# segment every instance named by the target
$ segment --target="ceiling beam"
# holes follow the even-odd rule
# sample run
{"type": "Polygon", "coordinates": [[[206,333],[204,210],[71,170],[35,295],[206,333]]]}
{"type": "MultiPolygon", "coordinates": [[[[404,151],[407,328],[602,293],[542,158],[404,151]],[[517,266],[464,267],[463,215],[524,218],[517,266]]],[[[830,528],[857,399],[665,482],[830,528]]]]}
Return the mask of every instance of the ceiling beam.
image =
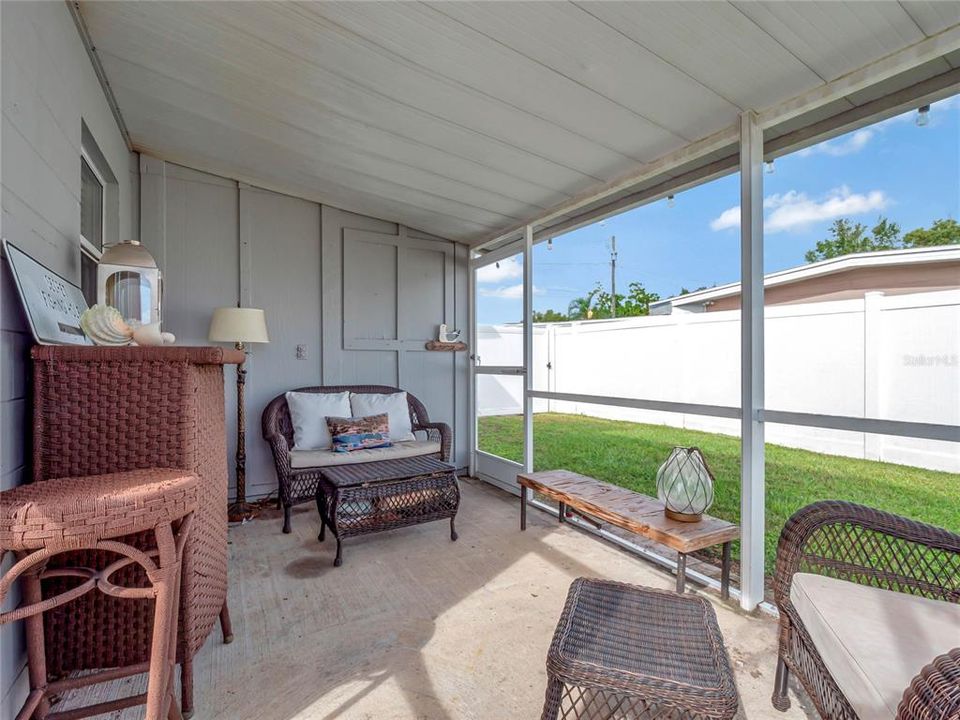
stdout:
{"type": "Polygon", "coordinates": [[[954,69],[842,112],[789,133],[776,137],[765,142],[765,158],[770,159],[788,154],[802,148],[886,119],[923,105],[928,105],[956,94],[960,89],[960,69],[954,69]]]}
{"type": "Polygon", "coordinates": [[[838,78],[822,86],[758,113],[759,124],[766,129],[843,98],[960,49],[960,25],[955,25],[950,28],[838,78]]]}
{"type": "Polygon", "coordinates": [[[546,226],[534,234],[535,241],[540,241],[569,232],[611,215],[624,212],[644,204],[652,202],[731,173],[735,171],[739,162],[739,155],[735,151],[725,157],[676,176],[672,176],[658,184],[629,194],[597,207],[588,210],[571,218],[546,226]]]}
{"type": "Polygon", "coordinates": [[[622,193],[647,180],[666,175],[672,169],[694,161],[719,150],[735,145],[739,136],[739,130],[736,124],[702,139],[696,141],[653,162],[644,165],[621,178],[581,194],[556,206],[525,223],[488,237],[476,244],[477,249],[495,247],[522,236],[525,226],[529,224],[541,227],[556,219],[575,212],[595,203],[622,193]]]}
{"type": "MultiPolygon", "coordinates": [[[[629,190],[660,175],[664,178],[659,194],[666,194],[665,188],[671,184],[670,171],[727,147],[734,147],[739,140],[739,124],[735,124],[706,138],[694,142],[651,163],[645,164],[618,179],[568,200],[537,216],[473,243],[475,250],[493,249],[520,238],[528,224],[536,227],[535,237],[543,237],[545,228],[559,218],[572,229],[605,216],[591,206],[610,198],[605,215],[621,212],[631,201],[620,202],[615,196],[633,197],[629,190]],[[585,220],[579,223],[581,214],[585,220]]],[[[762,128],[768,129],[960,49],[960,24],[785,102],[758,113],[758,122],[762,128]]],[[[849,126],[856,122],[865,122],[882,110],[882,99],[848,110],[851,115],[841,120],[849,126]]],[[[800,133],[809,132],[806,127],[793,132],[794,140],[776,147],[797,149],[802,141],[800,133]]],[[[887,102],[904,103],[910,92],[925,85],[920,83],[897,93],[898,99],[887,102]]],[[[645,191],[638,191],[631,208],[655,198],[655,194],[642,199],[645,191]]],[[[835,116],[821,122],[821,135],[831,132],[829,122],[838,120],[835,116]]],[[[810,131],[805,144],[812,144],[816,131],[810,131]]],[[[558,234],[549,228],[546,232],[550,236],[558,234]]]]}

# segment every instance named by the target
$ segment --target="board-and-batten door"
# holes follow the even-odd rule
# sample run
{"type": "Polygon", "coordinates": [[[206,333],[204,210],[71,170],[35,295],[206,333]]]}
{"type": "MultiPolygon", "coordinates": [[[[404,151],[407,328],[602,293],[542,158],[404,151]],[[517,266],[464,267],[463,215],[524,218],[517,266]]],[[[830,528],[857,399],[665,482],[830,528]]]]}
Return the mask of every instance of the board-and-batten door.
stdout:
{"type": "MultiPolygon", "coordinates": [[[[325,368],[340,367],[344,376],[338,382],[394,385],[411,392],[424,402],[432,418],[453,424],[455,414],[455,353],[425,351],[425,343],[434,338],[441,323],[454,327],[454,277],[455,255],[453,242],[408,236],[402,227],[399,236],[344,228],[342,232],[340,253],[341,265],[340,319],[342,343],[333,351],[343,353],[333,364],[325,364],[325,368]]],[[[326,317],[333,308],[324,308],[326,317]]]]}

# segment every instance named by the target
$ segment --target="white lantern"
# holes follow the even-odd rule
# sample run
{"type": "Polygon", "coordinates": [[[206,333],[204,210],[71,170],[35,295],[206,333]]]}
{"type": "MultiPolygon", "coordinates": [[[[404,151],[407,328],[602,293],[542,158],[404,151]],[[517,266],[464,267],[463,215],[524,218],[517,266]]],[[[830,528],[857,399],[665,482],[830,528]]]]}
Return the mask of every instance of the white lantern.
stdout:
{"type": "Polygon", "coordinates": [[[713,503],[714,499],[713,477],[700,450],[695,447],[675,447],[665,463],[658,469],[656,482],[658,497],[665,504],[665,513],[669,518],[684,522],[698,522],[713,503]]]}
{"type": "Polygon", "coordinates": [[[98,303],[114,307],[119,310],[124,320],[144,325],[161,322],[161,273],[151,254],[138,241],[128,240],[108,247],[101,257],[97,271],[98,303]]]}

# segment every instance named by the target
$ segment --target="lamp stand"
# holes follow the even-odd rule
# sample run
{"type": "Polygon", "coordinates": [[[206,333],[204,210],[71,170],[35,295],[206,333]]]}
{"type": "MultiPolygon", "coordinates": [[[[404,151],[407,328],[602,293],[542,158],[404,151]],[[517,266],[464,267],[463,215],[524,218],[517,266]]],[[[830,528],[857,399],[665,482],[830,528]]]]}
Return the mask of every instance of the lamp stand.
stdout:
{"type": "MultiPolygon", "coordinates": [[[[236,462],[236,496],[234,502],[228,505],[228,520],[232,522],[238,522],[255,517],[259,514],[260,508],[256,505],[247,502],[245,495],[245,401],[244,397],[245,391],[246,370],[244,361],[237,366],[237,429],[236,462]]],[[[236,342],[236,349],[246,353],[243,342],[236,342]]]]}

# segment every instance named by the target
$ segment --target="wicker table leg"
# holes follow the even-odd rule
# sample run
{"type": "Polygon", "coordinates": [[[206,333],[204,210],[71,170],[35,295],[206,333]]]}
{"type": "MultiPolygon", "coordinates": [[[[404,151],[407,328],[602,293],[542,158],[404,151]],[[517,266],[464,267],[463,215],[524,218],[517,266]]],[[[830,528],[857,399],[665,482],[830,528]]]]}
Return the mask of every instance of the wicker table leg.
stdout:
{"type": "Polygon", "coordinates": [[[558,523],[565,523],[566,509],[566,504],[562,502],[559,502],[558,507],[558,523]]]}
{"type": "Polygon", "coordinates": [[[686,570],[686,561],[687,557],[685,553],[678,553],[677,564],[676,592],[681,594],[685,592],[686,570]]]}
{"type": "Polygon", "coordinates": [[[228,606],[226,600],[221,609],[219,617],[224,645],[225,644],[230,644],[234,638],[228,606]]]}
{"type": "Polygon", "coordinates": [[[559,713],[562,700],[563,683],[554,677],[548,675],[548,682],[545,697],[545,701],[541,716],[541,720],[556,720],[558,713],[559,713]]]}
{"type": "Polygon", "coordinates": [[[729,599],[730,572],[731,556],[731,542],[729,541],[723,544],[722,549],[721,587],[721,599],[725,600],[729,599]]]}
{"type": "Polygon", "coordinates": [[[327,508],[326,495],[321,486],[318,487],[315,498],[321,525],[320,531],[318,535],[318,542],[324,542],[327,523],[327,508]]]}
{"type": "Polygon", "coordinates": [[[343,565],[342,552],[342,539],[341,535],[344,530],[341,524],[339,514],[343,508],[342,506],[345,500],[339,488],[333,491],[331,495],[325,497],[324,501],[327,506],[331,521],[330,527],[336,539],[337,543],[336,554],[334,562],[334,567],[339,567],[343,565]]]}

